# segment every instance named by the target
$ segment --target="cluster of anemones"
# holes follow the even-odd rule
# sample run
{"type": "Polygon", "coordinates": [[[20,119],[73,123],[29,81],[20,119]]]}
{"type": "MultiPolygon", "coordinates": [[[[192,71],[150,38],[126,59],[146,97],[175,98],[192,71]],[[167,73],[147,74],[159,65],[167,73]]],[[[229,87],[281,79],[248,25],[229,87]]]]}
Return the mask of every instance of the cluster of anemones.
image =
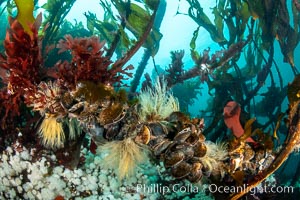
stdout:
{"type": "MultiPolygon", "coordinates": [[[[49,147],[56,148],[63,147],[64,143],[65,137],[63,126],[63,119],[66,115],[66,111],[61,101],[63,93],[57,82],[52,82],[41,82],[37,87],[37,91],[33,94],[29,95],[25,95],[25,97],[30,104],[27,105],[33,108],[34,111],[39,111],[43,118],[42,122],[39,126],[38,133],[44,146],[49,147]]],[[[71,137],[73,138],[73,134],[71,137]]]]}

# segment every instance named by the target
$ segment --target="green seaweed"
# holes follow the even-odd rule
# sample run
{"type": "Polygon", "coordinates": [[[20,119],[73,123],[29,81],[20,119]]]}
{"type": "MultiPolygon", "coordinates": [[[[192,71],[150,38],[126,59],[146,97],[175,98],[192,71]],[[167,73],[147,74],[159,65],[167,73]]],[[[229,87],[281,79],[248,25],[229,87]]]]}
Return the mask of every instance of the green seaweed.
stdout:
{"type": "Polygon", "coordinates": [[[216,27],[211,21],[208,16],[204,13],[203,9],[200,4],[199,1],[193,0],[187,0],[187,1],[191,6],[188,11],[189,15],[199,26],[203,27],[209,32],[212,39],[216,42],[220,44],[225,44],[226,42],[226,40],[222,32],[218,31],[218,30],[216,27]]]}
{"type": "Polygon", "coordinates": [[[47,14],[46,13],[45,18],[43,21],[43,27],[47,27],[47,31],[46,29],[44,36],[43,43],[44,48],[47,46],[52,44],[58,41],[59,37],[59,30],[65,19],[65,18],[71,9],[76,0],[68,0],[64,1],[60,0],[48,0],[43,6],[42,4],[42,8],[44,8],[47,14]]]}

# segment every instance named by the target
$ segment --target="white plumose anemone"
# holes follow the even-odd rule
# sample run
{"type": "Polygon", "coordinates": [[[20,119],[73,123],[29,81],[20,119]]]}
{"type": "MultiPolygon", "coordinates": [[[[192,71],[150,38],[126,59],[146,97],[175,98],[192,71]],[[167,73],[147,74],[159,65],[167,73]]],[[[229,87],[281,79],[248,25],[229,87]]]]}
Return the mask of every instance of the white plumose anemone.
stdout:
{"type": "Polygon", "coordinates": [[[161,81],[157,78],[153,88],[147,88],[146,90],[141,92],[138,98],[139,100],[140,108],[139,112],[139,116],[142,121],[159,121],[164,119],[169,116],[172,112],[179,111],[179,103],[178,101],[169,90],[168,90],[166,81],[163,78],[161,81]]]}
{"type": "Polygon", "coordinates": [[[225,143],[214,143],[210,141],[205,141],[205,144],[207,148],[207,151],[205,156],[201,158],[201,162],[206,169],[209,174],[220,174],[222,178],[225,173],[225,170],[222,162],[228,158],[228,151],[225,143]]]}

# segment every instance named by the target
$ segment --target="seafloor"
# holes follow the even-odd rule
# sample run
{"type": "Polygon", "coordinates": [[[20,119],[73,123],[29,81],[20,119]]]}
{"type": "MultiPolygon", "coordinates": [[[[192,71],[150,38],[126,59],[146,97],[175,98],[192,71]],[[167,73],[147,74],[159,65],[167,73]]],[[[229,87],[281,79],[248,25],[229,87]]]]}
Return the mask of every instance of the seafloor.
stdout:
{"type": "MultiPolygon", "coordinates": [[[[91,153],[87,148],[82,148],[81,153],[81,162],[76,169],[71,170],[57,163],[56,157],[49,149],[39,153],[39,159],[35,160],[36,149],[27,149],[16,143],[15,145],[6,149],[0,157],[0,196],[4,199],[47,199],[51,200],[68,199],[90,199],[109,200],[134,199],[138,200],[175,199],[198,199],[202,200],[217,199],[217,200],[228,199],[228,195],[233,192],[237,192],[240,188],[225,190],[218,190],[217,185],[208,182],[204,179],[200,182],[193,184],[187,181],[178,181],[168,174],[162,163],[155,163],[149,160],[146,163],[139,166],[134,173],[122,180],[117,177],[115,169],[108,169],[103,162],[104,152],[91,153]]],[[[294,187],[281,185],[274,174],[264,182],[248,192],[242,199],[252,200],[265,199],[279,200],[286,199],[296,199],[300,196],[299,187],[294,187]],[[270,187],[279,188],[280,190],[276,192],[270,192],[270,187]]]]}

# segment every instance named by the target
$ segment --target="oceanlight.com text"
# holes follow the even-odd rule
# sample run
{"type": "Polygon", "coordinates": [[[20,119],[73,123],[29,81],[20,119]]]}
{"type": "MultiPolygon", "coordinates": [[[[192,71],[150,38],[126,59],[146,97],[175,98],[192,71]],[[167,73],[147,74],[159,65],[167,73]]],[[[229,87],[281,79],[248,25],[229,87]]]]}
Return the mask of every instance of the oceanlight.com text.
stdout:
{"type": "Polygon", "coordinates": [[[207,189],[208,189],[209,192],[214,193],[227,193],[227,194],[231,193],[235,193],[244,192],[252,194],[252,195],[266,193],[270,193],[268,194],[275,193],[279,194],[282,193],[292,193],[294,192],[294,188],[291,186],[258,186],[254,188],[249,189],[247,184],[243,184],[242,186],[219,186],[215,184],[210,184],[207,189]]]}
{"type": "Polygon", "coordinates": [[[162,184],[152,184],[148,185],[144,184],[139,184],[135,187],[137,192],[150,193],[159,193],[163,195],[167,194],[168,193],[178,192],[185,193],[204,193],[202,192],[219,193],[230,194],[243,192],[248,193],[252,195],[265,193],[270,194],[275,193],[279,194],[282,193],[293,193],[295,189],[291,186],[260,186],[260,185],[254,188],[248,189],[249,184],[244,184],[240,186],[228,186],[226,185],[222,186],[214,184],[203,185],[203,187],[198,187],[192,184],[184,185],[176,184],[167,186],[162,184]]]}

